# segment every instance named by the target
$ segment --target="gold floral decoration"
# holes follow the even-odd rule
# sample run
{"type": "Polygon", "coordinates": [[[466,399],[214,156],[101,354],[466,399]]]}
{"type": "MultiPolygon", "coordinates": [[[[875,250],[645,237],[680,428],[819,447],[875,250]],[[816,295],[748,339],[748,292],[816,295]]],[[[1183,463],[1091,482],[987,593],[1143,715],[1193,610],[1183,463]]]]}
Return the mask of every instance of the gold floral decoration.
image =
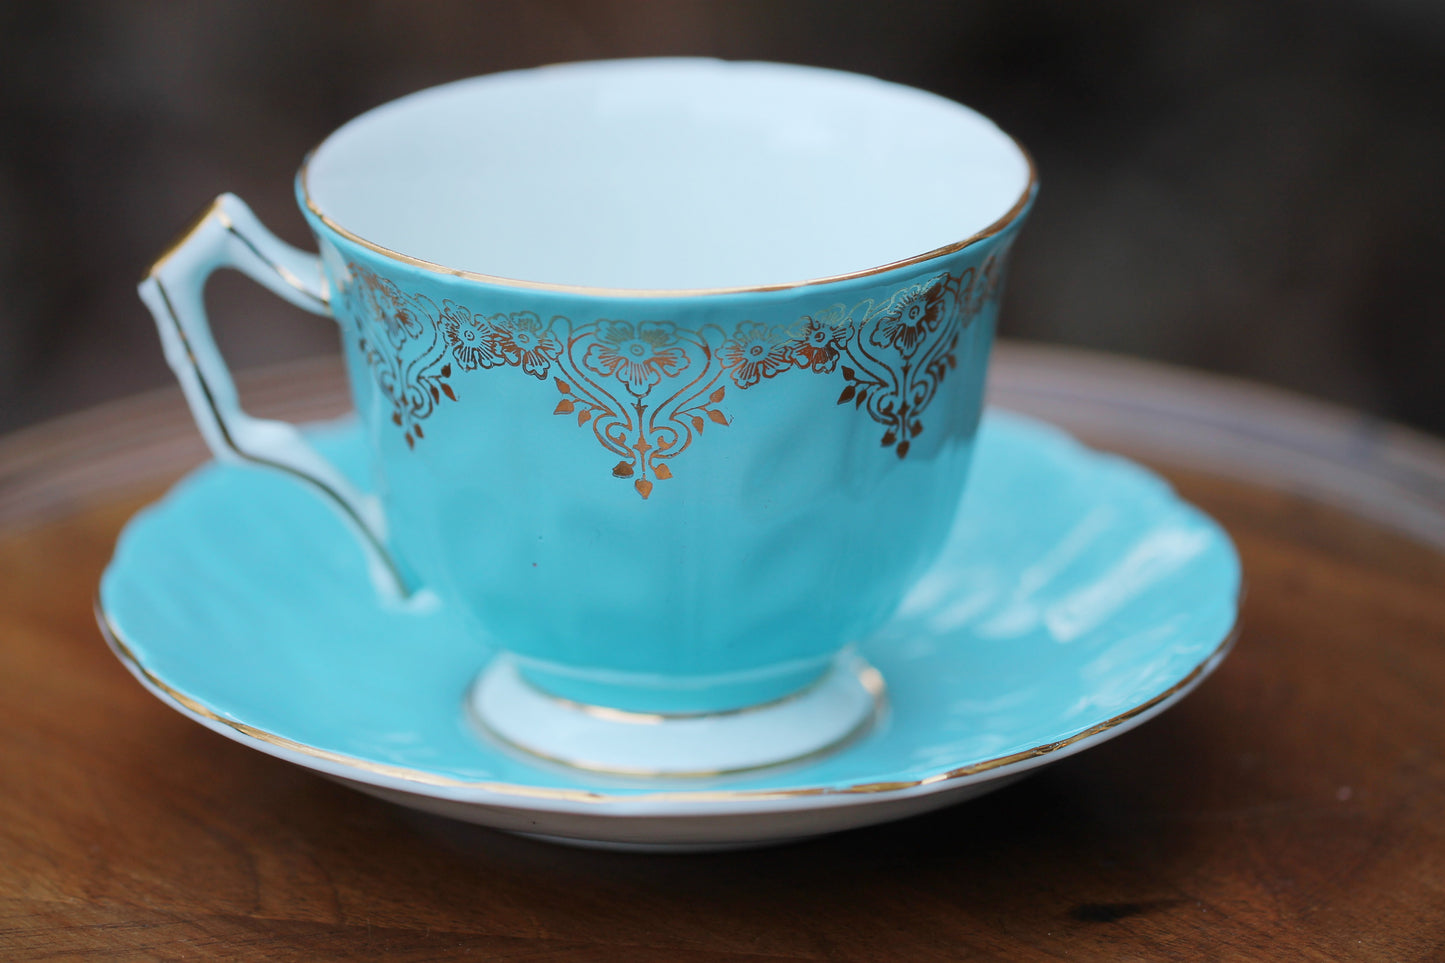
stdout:
{"type": "Polygon", "coordinates": [[[837,402],[865,412],[883,428],[880,443],[902,459],[924,427],[922,416],[949,371],[956,367],[959,336],[998,294],[1001,280],[999,253],[979,266],[954,274],[943,273],[849,308],[839,303],[783,326],[744,318],[728,328],[711,324],[689,331],[668,320],[599,319],[580,323],[559,314],[546,321],[532,311],[482,314],[454,302],[401,292],[396,284],[355,263],[348,264],[350,280],[344,287],[360,351],[409,448],[425,437],[422,425],[444,398],[455,403],[461,373],[508,367],[552,384],[560,395],[553,414],[572,417],[618,460],[611,474],[630,481],[645,500],[657,482],[673,478],[675,461],[705,430],[733,424],[723,407],[729,390],[749,390],[786,373],[839,374],[843,383],[837,402]]]}

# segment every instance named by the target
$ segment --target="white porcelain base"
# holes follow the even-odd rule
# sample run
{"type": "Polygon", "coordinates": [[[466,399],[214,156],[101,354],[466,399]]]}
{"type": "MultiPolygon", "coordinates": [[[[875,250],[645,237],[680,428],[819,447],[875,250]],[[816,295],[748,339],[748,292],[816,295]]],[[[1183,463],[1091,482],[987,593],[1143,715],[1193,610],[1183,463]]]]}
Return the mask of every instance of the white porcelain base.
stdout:
{"type": "Polygon", "coordinates": [[[547,694],[523,679],[513,658],[498,655],[481,674],[467,698],[472,717],[487,734],[511,746],[547,760],[583,770],[631,776],[700,777],[755,770],[810,758],[841,746],[866,730],[881,709],[884,690],[883,677],[856,654],[846,652],[820,680],[798,693],[764,705],[729,712],[697,715],[665,715],[629,712],[582,704],[547,694]]]}

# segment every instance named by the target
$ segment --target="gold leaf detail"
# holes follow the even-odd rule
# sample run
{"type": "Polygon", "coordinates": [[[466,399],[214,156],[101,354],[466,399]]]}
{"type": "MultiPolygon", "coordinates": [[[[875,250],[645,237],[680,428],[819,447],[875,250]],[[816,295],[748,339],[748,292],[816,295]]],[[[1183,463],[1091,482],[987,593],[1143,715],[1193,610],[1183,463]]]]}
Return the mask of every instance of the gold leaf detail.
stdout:
{"type": "Polygon", "coordinates": [[[958,367],[959,336],[997,296],[997,257],[990,255],[983,265],[908,283],[884,297],[802,318],[793,326],[740,322],[686,330],[673,321],[599,320],[579,323],[558,314],[545,323],[535,311],[500,313],[485,318],[449,301],[439,305],[421,292],[408,292],[357,264],[349,266],[357,282],[343,290],[367,366],[409,449],[425,438],[420,422],[430,417],[442,396],[458,402],[450,377],[471,377],[478,369],[513,368],[544,382],[549,374],[561,395],[553,414],[575,414],[578,427],[590,426],[600,445],[623,458],[612,471],[647,498],[656,481],[672,479],[670,465],[652,464],[648,454],[665,450],[668,462],[699,440],[708,423],[731,426],[731,417],[718,409],[728,395],[727,383],[745,391],[789,370],[842,375],[838,406],[850,402],[883,428],[881,444],[903,459],[927,422],[922,416],[948,372],[958,367]]]}

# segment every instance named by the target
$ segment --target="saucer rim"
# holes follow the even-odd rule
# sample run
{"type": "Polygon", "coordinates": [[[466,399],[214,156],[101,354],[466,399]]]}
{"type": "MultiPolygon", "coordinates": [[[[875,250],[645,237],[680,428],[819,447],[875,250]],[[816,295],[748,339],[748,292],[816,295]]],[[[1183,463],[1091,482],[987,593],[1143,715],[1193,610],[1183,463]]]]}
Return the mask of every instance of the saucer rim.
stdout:
{"type": "Polygon", "coordinates": [[[151,693],[183,715],[232,740],[323,775],[405,793],[466,803],[535,811],[576,812],[567,803],[586,803],[585,811],[599,815],[657,817],[672,814],[689,817],[711,814],[698,808],[679,813],[672,807],[690,804],[719,807],[717,813],[737,813],[739,805],[801,802],[808,806],[860,805],[885,799],[940,793],[1024,772],[1071,755],[1132,729],[1186,697],[1224,661],[1241,634],[1241,604],[1245,593],[1242,585],[1236,599],[1235,617],[1221,641],[1184,676],[1168,688],[1118,714],[1064,738],[915,779],[780,789],[665,789],[615,794],[595,790],[526,785],[492,780],[467,780],[371,760],[313,746],[229,717],[160,679],[144,664],[106,612],[98,592],[93,608],[102,637],[121,663],[151,693]],[[664,804],[664,811],[650,810],[652,804],[664,804]],[[610,812],[605,807],[633,812],[610,812]]]}
{"type": "MultiPolygon", "coordinates": [[[[1169,498],[1214,526],[1232,558],[1235,578],[1230,622],[1213,648],[1199,657],[1189,670],[1169,686],[1121,712],[1059,739],[911,778],[815,786],[738,789],[627,786],[625,791],[534,785],[495,779],[468,779],[369,759],[305,743],[242,721],[165,682],[150,669],[104,607],[104,587],[121,551],[119,542],[94,597],[94,614],[109,648],[147,690],[180,713],[234,741],[325,776],[394,793],[517,812],[656,818],[735,815],[853,806],[943,794],[952,795],[966,788],[1012,777],[1100,744],[1165,711],[1198,686],[1228,655],[1240,635],[1246,584],[1237,546],[1220,523],[1179,494],[1167,478],[1135,460],[1089,446],[1067,430],[1044,420],[990,405],[987,418],[1027,428],[1060,443],[1074,455],[1111,464],[1160,486],[1169,498]]],[[[137,519],[175,495],[175,488],[137,515],[137,519]]],[[[325,429],[342,428],[345,422],[319,422],[308,427],[325,429]]],[[[215,469],[210,461],[198,470],[215,469]]]]}

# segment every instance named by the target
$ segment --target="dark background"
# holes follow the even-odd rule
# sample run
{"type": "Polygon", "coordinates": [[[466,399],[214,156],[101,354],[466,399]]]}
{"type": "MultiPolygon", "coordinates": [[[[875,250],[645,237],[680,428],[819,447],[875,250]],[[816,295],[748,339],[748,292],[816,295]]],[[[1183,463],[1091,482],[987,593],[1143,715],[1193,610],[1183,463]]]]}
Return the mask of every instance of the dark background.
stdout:
{"type": "MultiPolygon", "coordinates": [[[[1002,321],[1004,335],[1095,347],[1260,378],[1445,434],[1445,5],[1426,0],[1188,0],[1176,3],[1067,3],[1044,0],[734,2],[206,2],[202,3],[4,3],[0,19],[0,430],[170,381],[149,319],[133,289],[148,262],[216,192],[237,191],[281,237],[311,247],[290,191],[301,156],[346,119],[398,95],[465,76],[556,61],[659,54],[698,54],[800,62],[860,71],[934,90],[984,111],[1031,148],[1042,174],[1041,201],[1018,246],[1002,321]]],[[[211,285],[221,342],[236,367],[336,350],[333,329],[228,274],[211,285]]]]}

